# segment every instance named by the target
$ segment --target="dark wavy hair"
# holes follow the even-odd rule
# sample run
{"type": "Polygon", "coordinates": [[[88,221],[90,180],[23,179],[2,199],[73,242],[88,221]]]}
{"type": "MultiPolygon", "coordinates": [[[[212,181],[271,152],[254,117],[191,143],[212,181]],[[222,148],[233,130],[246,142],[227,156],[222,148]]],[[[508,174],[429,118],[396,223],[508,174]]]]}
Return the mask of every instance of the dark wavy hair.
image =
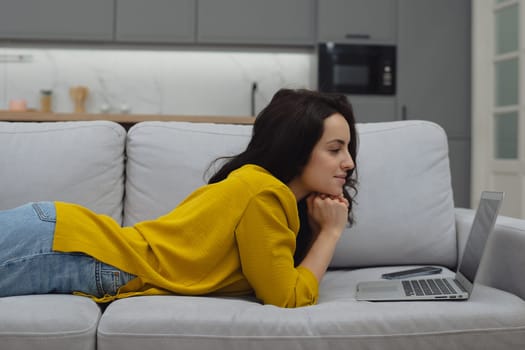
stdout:
{"type": "MultiPolygon", "coordinates": [[[[217,172],[209,178],[208,183],[215,183],[224,179],[233,171],[247,164],[253,164],[263,167],[282,182],[286,184],[300,174],[310,158],[312,150],[321,137],[324,131],[324,120],[334,114],[339,113],[345,118],[348,123],[350,131],[350,142],[348,146],[348,150],[354,161],[356,160],[358,140],[355,125],[355,120],[352,107],[344,94],[322,93],[303,89],[297,90],[281,89],[273,97],[269,104],[259,113],[254,122],[251,140],[244,151],[232,157],[224,157],[217,159],[214,163],[221,160],[224,162],[217,172]]],[[[301,224],[297,240],[297,245],[294,258],[297,265],[301,262],[310,246],[313,236],[308,221],[305,198],[298,203],[299,215],[301,224]]],[[[346,183],[343,189],[343,194],[350,204],[348,216],[349,224],[353,223],[352,209],[357,188],[357,172],[355,168],[347,173],[346,183]]]]}

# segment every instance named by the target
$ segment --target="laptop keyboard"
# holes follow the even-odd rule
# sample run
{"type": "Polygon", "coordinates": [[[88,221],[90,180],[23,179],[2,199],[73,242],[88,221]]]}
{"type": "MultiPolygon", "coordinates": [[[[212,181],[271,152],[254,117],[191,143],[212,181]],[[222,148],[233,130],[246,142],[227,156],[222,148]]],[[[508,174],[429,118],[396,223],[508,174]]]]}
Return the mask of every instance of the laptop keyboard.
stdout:
{"type": "Polygon", "coordinates": [[[437,295],[441,295],[458,294],[452,285],[445,279],[435,278],[437,279],[408,280],[402,281],[402,283],[406,296],[410,296],[414,295],[418,296],[437,295]]]}

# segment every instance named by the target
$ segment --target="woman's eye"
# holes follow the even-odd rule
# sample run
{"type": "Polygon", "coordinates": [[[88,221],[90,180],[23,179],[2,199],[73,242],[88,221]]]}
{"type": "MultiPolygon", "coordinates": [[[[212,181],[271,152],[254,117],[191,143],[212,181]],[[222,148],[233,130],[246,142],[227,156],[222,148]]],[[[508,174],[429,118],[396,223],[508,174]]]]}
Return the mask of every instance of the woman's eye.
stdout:
{"type": "Polygon", "coordinates": [[[341,149],[333,149],[329,150],[331,153],[337,154],[340,150],[341,149]]]}

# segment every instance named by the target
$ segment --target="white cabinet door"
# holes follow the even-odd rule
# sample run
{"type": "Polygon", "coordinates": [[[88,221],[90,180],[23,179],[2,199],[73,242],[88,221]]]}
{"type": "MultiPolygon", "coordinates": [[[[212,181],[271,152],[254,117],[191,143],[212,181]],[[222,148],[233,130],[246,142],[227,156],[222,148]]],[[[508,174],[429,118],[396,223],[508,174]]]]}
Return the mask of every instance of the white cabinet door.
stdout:
{"type": "Polygon", "coordinates": [[[525,21],[525,3],[521,1],[473,1],[473,77],[472,81],[473,91],[472,117],[473,141],[472,203],[476,203],[482,190],[497,190],[506,192],[501,212],[504,215],[525,219],[525,129],[523,100],[525,101],[524,77],[523,73],[525,65],[525,37],[521,35],[525,21]]]}

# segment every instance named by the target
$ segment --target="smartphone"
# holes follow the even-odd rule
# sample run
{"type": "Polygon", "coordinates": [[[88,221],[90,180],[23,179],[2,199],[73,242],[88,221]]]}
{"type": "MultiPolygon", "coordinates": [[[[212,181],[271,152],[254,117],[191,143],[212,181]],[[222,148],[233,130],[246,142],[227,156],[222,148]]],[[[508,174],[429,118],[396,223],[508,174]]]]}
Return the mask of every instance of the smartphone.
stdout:
{"type": "Polygon", "coordinates": [[[400,279],[412,277],[423,276],[427,275],[438,274],[442,272],[442,268],[430,266],[426,266],[424,267],[416,268],[405,270],[389,273],[383,274],[381,277],[385,279],[400,279]]]}

